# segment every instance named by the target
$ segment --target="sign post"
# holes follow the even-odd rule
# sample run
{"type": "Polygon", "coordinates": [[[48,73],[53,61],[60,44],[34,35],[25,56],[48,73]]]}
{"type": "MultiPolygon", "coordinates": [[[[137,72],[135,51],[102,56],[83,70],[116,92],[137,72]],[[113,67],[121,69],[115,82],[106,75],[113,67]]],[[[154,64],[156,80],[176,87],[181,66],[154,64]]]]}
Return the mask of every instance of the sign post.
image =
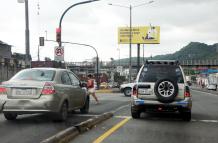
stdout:
{"type": "Polygon", "coordinates": [[[54,60],[57,61],[64,61],[64,47],[62,46],[63,47],[56,46],[54,49],[54,60]]]}

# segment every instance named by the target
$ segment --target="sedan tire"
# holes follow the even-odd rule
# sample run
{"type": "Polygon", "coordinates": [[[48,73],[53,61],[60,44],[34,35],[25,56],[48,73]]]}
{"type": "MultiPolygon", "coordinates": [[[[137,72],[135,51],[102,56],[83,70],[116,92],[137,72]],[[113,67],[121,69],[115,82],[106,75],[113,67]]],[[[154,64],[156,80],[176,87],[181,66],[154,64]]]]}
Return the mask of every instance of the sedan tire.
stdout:
{"type": "Polygon", "coordinates": [[[17,118],[17,114],[13,113],[4,113],[5,118],[8,120],[15,120],[17,118]]]}
{"type": "Polygon", "coordinates": [[[87,114],[89,111],[89,104],[90,102],[89,95],[86,99],[85,105],[80,109],[80,112],[83,114],[87,114]]]}
{"type": "Polygon", "coordinates": [[[61,109],[59,113],[57,113],[55,118],[54,121],[60,121],[61,122],[67,120],[68,114],[68,106],[67,102],[64,102],[61,107],[61,109]]]}

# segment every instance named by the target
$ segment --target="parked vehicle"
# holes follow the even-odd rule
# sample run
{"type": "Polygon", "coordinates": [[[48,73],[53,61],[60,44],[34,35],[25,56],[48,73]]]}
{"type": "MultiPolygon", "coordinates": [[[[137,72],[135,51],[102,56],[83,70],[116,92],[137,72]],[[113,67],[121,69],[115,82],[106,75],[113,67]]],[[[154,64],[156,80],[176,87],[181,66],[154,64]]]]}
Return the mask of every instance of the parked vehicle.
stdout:
{"type": "Polygon", "coordinates": [[[131,95],[132,89],[136,83],[127,83],[125,84],[121,84],[120,86],[120,90],[123,94],[124,93],[125,96],[130,97],[131,95]]]}
{"type": "Polygon", "coordinates": [[[3,82],[0,86],[0,107],[4,115],[7,120],[16,120],[17,116],[22,114],[41,113],[50,113],[55,120],[63,121],[67,119],[68,111],[80,109],[81,113],[88,113],[89,109],[89,96],[87,95],[87,91],[84,84],[82,84],[75,74],[70,71],[65,69],[47,68],[34,68],[30,69],[26,69],[19,72],[13,77],[9,81],[3,82]]]}
{"type": "Polygon", "coordinates": [[[141,68],[137,76],[136,83],[132,90],[131,103],[131,113],[133,118],[140,118],[140,113],[144,111],[147,112],[153,111],[154,112],[177,112],[177,111],[181,113],[182,117],[185,121],[191,121],[191,116],[192,100],[188,84],[187,84],[182,68],[177,61],[147,61],[141,68]]]}
{"type": "Polygon", "coordinates": [[[209,90],[213,90],[216,91],[217,89],[217,85],[215,84],[209,84],[209,86],[208,84],[206,88],[209,90]]]}

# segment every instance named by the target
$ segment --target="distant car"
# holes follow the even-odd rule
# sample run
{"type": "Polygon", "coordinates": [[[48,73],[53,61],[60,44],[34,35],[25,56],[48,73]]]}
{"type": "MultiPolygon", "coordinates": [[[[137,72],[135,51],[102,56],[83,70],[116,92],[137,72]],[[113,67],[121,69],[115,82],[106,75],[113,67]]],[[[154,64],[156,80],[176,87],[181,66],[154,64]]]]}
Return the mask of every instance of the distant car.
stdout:
{"type": "Polygon", "coordinates": [[[217,89],[217,85],[215,84],[210,84],[206,87],[208,90],[212,90],[216,91],[217,89]]]}
{"type": "Polygon", "coordinates": [[[52,114],[53,120],[63,121],[67,119],[68,111],[80,109],[81,113],[88,113],[89,109],[89,96],[87,95],[87,91],[84,84],[82,84],[78,78],[74,73],[70,71],[65,69],[45,68],[34,68],[30,69],[26,69],[19,72],[13,77],[9,81],[3,82],[0,86],[0,99],[1,103],[0,107],[4,115],[7,120],[15,120],[19,114],[43,113],[47,113],[52,114]]]}
{"type": "Polygon", "coordinates": [[[182,115],[183,120],[190,121],[191,119],[192,99],[188,84],[186,82],[183,70],[179,63],[176,61],[152,61],[147,60],[141,68],[137,76],[136,83],[132,90],[131,101],[131,114],[133,118],[140,118],[140,112],[178,112],[182,115]]]}
{"type": "Polygon", "coordinates": [[[124,93],[125,96],[130,97],[131,95],[132,88],[133,88],[136,83],[127,83],[125,84],[121,84],[120,87],[120,91],[124,93]]]}

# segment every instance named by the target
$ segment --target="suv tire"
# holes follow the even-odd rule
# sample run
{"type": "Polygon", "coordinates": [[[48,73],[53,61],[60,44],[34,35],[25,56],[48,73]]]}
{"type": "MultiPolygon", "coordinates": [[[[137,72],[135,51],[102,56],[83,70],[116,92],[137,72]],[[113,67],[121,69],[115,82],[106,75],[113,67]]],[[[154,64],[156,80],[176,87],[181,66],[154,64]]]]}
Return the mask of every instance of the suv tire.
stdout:
{"type": "Polygon", "coordinates": [[[155,95],[157,96],[158,101],[162,102],[163,103],[168,103],[173,102],[178,93],[178,85],[175,81],[165,78],[166,79],[161,79],[156,82],[154,88],[155,95]]]}
{"type": "Polygon", "coordinates": [[[17,114],[13,113],[4,113],[4,117],[8,120],[15,120],[17,118],[17,114]]]}
{"type": "Polygon", "coordinates": [[[133,119],[137,119],[140,118],[140,112],[141,114],[140,110],[139,110],[135,108],[134,107],[133,105],[131,108],[131,114],[133,119]]]}
{"type": "Polygon", "coordinates": [[[129,87],[128,87],[124,89],[124,94],[126,97],[130,97],[131,95],[131,90],[133,90],[129,87]]]}
{"type": "Polygon", "coordinates": [[[182,116],[182,118],[183,120],[188,122],[191,121],[191,111],[182,111],[180,112],[182,116]]]}

